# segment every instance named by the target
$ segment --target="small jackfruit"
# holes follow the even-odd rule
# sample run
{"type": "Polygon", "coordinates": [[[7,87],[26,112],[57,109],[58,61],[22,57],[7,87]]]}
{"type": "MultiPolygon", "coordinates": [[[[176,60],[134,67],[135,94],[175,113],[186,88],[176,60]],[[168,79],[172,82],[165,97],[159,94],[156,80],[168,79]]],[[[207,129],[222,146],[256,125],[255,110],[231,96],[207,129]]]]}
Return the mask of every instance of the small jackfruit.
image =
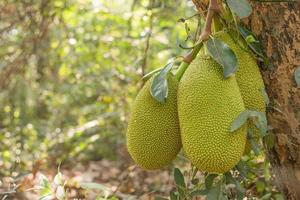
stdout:
{"type": "MultiPolygon", "coordinates": [[[[246,51],[239,46],[238,43],[242,44],[242,41],[234,41],[228,33],[224,32],[220,32],[215,35],[215,37],[220,39],[226,43],[232,49],[235,54],[238,61],[238,69],[236,73],[236,78],[246,109],[250,110],[254,110],[265,113],[265,103],[262,91],[264,90],[264,83],[255,58],[250,52],[250,50],[246,51]]],[[[249,128],[253,129],[253,136],[257,143],[259,139],[259,130],[252,124],[254,123],[249,123],[249,128]]],[[[247,154],[252,150],[251,145],[249,141],[247,141],[245,149],[245,154],[247,154]]],[[[247,48],[245,45],[243,48],[247,48]]]]}
{"type": "Polygon", "coordinates": [[[244,126],[232,133],[229,131],[231,124],[238,115],[245,110],[244,104],[234,75],[226,79],[223,76],[222,67],[210,58],[203,56],[201,52],[186,70],[179,84],[178,93],[178,109],[183,148],[187,156],[192,162],[196,166],[201,170],[208,172],[222,173],[227,171],[234,167],[239,161],[243,153],[246,141],[246,127],[244,126]]]}
{"type": "Polygon", "coordinates": [[[176,156],[180,150],[182,145],[181,144],[180,132],[177,108],[177,97],[178,81],[174,76],[170,75],[168,78],[168,86],[169,90],[167,99],[165,104],[160,103],[153,98],[150,93],[151,84],[153,80],[153,77],[147,81],[145,85],[138,94],[133,104],[127,131],[127,145],[129,153],[135,162],[141,167],[145,169],[159,169],[169,164],[176,156]]]}

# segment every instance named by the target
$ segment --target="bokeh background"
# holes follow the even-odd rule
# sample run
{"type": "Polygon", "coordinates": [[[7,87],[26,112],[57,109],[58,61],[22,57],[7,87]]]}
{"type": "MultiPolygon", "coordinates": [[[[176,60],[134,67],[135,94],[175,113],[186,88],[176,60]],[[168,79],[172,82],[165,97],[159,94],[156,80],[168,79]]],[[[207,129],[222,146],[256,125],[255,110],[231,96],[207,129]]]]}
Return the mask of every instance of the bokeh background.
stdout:
{"type": "MultiPolygon", "coordinates": [[[[182,19],[193,16],[196,12],[191,1],[141,0],[5,0],[0,2],[0,197],[7,199],[38,199],[37,191],[26,191],[35,186],[39,175],[43,174],[51,180],[59,167],[65,179],[100,183],[110,188],[113,193],[126,199],[149,199],[154,194],[165,194],[169,192],[173,183],[171,172],[172,166],[164,170],[153,172],[145,172],[134,166],[126,150],[126,127],[129,115],[130,105],[142,84],[141,77],[152,70],[165,65],[170,58],[181,55],[188,51],[179,46],[192,46],[199,31],[196,27],[200,22],[195,17],[186,21],[182,19]],[[12,194],[6,195],[10,190],[12,194]]],[[[182,167],[190,167],[180,155],[176,162],[182,167]]],[[[89,198],[95,199],[97,194],[89,198]]]]}
{"type": "MultiPolygon", "coordinates": [[[[145,171],[136,166],[127,152],[125,135],[130,112],[130,107],[138,91],[143,85],[142,77],[153,70],[166,65],[171,58],[185,55],[197,40],[204,22],[204,13],[197,13],[191,0],[108,0],[1,0],[0,5],[0,200],[23,200],[84,199],[111,200],[124,199],[161,200],[158,196],[167,197],[176,185],[173,176],[175,167],[180,169],[185,178],[187,190],[206,188],[204,178],[205,174],[199,172],[194,176],[195,169],[181,152],[171,165],[161,170],[145,171]]],[[[245,189],[245,195],[250,198],[283,200],[283,196],[277,190],[269,163],[262,150],[257,157],[252,153],[243,157],[243,162],[247,163],[247,169],[242,169],[238,172],[246,171],[244,178],[236,179],[245,189]]],[[[175,71],[179,63],[175,63],[175,71]]]]}

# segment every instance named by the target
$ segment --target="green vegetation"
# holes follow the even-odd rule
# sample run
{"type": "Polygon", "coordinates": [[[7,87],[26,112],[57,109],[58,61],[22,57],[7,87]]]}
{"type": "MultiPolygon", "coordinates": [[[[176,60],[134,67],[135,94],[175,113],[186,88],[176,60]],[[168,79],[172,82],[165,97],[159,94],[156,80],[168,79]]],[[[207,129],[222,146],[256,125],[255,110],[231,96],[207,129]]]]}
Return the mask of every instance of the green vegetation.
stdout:
{"type": "Polygon", "coordinates": [[[0,200],[15,199],[56,199],[60,200],[75,199],[100,199],[106,200],[151,198],[186,200],[200,196],[209,199],[241,199],[245,197],[278,200],[282,198],[276,188],[269,164],[264,155],[264,149],[251,144],[253,150],[243,156],[247,135],[246,124],[251,121],[255,136],[259,132],[260,139],[268,136],[266,119],[257,88],[263,86],[256,62],[250,53],[240,50],[241,45],[246,50],[246,43],[260,60],[267,61],[252,33],[239,25],[236,16],[245,17],[252,13],[246,0],[240,2],[243,6],[238,6],[235,1],[224,0],[225,12],[220,14],[220,28],[234,31],[242,41],[240,47],[227,35],[208,36],[208,41],[199,40],[205,21],[205,11],[197,12],[192,1],[140,0],[113,0],[109,1],[99,0],[8,0],[0,2],[0,194],[0,200]],[[157,169],[166,166],[161,170],[148,172],[141,169],[157,169]],[[202,48],[200,55],[188,66],[198,52],[202,48]],[[180,152],[182,138],[184,152],[180,152]],[[149,79],[142,88],[145,79],[149,79]],[[189,51],[188,56],[182,56],[189,51]],[[170,74],[178,72],[175,76],[170,74]]]}

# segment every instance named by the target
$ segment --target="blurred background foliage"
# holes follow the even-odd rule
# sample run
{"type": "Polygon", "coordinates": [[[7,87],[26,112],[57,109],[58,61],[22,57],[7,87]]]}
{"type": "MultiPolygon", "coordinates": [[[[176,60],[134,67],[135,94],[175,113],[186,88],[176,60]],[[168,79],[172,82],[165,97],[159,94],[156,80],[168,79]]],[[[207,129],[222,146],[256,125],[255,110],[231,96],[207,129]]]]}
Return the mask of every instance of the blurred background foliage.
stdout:
{"type": "Polygon", "coordinates": [[[70,164],[80,161],[98,160],[104,158],[119,160],[123,159],[125,139],[124,135],[128,118],[129,107],[141,84],[140,78],[146,73],[165,64],[169,58],[180,55],[183,51],[178,44],[192,45],[197,20],[193,19],[188,21],[190,29],[177,19],[195,14],[192,2],[188,1],[144,0],[112,0],[108,1],[100,0],[6,0],[0,2],[0,145],[0,176],[16,176],[21,172],[31,169],[37,161],[47,160],[47,165],[70,164]],[[185,41],[190,35],[190,41],[185,41]]]}
{"type": "MultiPolygon", "coordinates": [[[[80,165],[90,166],[81,170],[80,175],[91,181],[96,177],[97,181],[113,182],[105,185],[123,193],[137,195],[134,199],[142,199],[141,194],[157,192],[165,196],[174,188],[174,180],[170,169],[153,172],[147,172],[132,166],[132,162],[126,150],[125,135],[130,106],[142,83],[141,78],[147,73],[166,64],[170,58],[181,55],[187,52],[182,46],[189,47],[195,43],[196,37],[200,32],[198,24],[203,24],[203,17],[192,17],[196,13],[192,1],[144,0],[6,0],[0,2],[0,199],[2,192],[11,190],[11,186],[16,187],[22,192],[22,184],[27,184],[27,188],[34,187],[24,178],[21,185],[15,182],[25,175],[30,174],[33,181],[38,171],[54,175],[58,166],[74,172],[73,168],[80,165]],[[5,188],[5,180],[10,184],[5,188]],[[104,160],[100,165],[97,161],[104,160]]],[[[276,191],[269,170],[269,165],[264,163],[264,156],[260,155],[259,159],[250,159],[249,163],[257,173],[249,173],[250,182],[244,182],[250,196],[264,196],[276,191]]],[[[185,176],[190,177],[190,163],[180,154],[177,163],[185,176]]],[[[36,199],[32,197],[26,198],[22,196],[15,199],[36,199]]],[[[71,184],[70,188],[78,188],[71,184]]]]}

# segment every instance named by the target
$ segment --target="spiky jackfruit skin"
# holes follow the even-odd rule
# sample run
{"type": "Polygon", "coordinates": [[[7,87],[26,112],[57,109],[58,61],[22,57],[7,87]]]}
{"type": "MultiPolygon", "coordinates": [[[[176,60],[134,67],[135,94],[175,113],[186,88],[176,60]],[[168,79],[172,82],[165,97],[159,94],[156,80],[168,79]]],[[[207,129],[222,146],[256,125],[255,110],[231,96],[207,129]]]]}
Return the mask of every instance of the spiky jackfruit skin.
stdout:
{"type": "Polygon", "coordinates": [[[131,114],[127,131],[127,145],[129,153],[135,162],[142,168],[151,170],[161,168],[169,164],[176,156],[180,150],[182,145],[181,144],[180,132],[177,108],[177,97],[178,81],[171,74],[168,78],[168,86],[169,90],[167,99],[165,104],[160,103],[153,98],[150,93],[151,84],[153,80],[153,77],[147,81],[145,85],[138,94],[132,106],[131,114]]]}
{"type": "MultiPolygon", "coordinates": [[[[265,113],[266,109],[265,108],[265,104],[264,99],[262,93],[263,88],[264,90],[264,83],[258,66],[255,58],[251,53],[244,50],[237,44],[228,33],[224,32],[220,32],[215,35],[215,37],[220,39],[226,43],[232,49],[236,56],[238,61],[238,69],[236,73],[236,79],[238,83],[246,109],[250,110],[254,110],[265,113]]],[[[253,136],[258,143],[260,135],[259,130],[251,123],[248,124],[249,128],[253,129],[253,136]]],[[[250,142],[247,141],[245,149],[245,154],[248,154],[252,148],[250,142]]],[[[247,48],[246,46],[242,48],[247,48]]],[[[238,42],[242,43],[241,41],[238,42]]]]}
{"type": "Polygon", "coordinates": [[[224,79],[222,69],[223,68],[211,58],[203,57],[201,52],[186,70],[179,84],[178,93],[178,108],[179,118],[183,148],[187,156],[192,162],[196,166],[201,170],[208,172],[222,173],[226,172],[235,166],[239,162],[244,150],[246,139],[246,126],[242,127],[232,134],[229,130],[233,121],[245,108],[243,102],[236,80],[234,76],[224,79]]]}

